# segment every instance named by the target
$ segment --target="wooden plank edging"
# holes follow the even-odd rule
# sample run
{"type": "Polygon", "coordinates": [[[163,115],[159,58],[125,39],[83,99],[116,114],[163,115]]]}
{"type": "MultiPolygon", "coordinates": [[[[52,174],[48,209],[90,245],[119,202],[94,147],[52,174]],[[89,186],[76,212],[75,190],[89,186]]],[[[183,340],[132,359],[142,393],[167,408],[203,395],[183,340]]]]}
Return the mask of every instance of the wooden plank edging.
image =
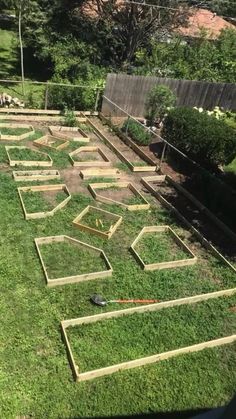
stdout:
{"type": "Polygon", "coordinates": [[[35,166],[38,167],[50,167],[53,165],[53,161],[49,154],[42,152],[37,151],[36,153],[41,153],[39,154],[44,155],[47,160],[42,160],[44,161],[38,160],[13,160],[11,159],[9,151],[12,149],[16,148],[17,149],[28,149],[32,151],[31,149],[25,146],[5,146],[5,150],[8,158],[9,164],[12,167],[19,165],[21,165],[27,167],[35,166]]]}
{"type": "Polygon", "coordinates": [[[123,217],[105,210],[89,205],[72,221],[73,225],[83,231],[89,232],[96,235],[109,240],[115,232],[121,223],[123,218],[123,217]],[[108,215],[109,217],[113,218],[114,222],[111,226],[109,230],[110,231],[104,232],[99,230],[95,228],[93,228],[82,223],[83,216],[89,212],[89,211],[93,211],[95,210],[101,213],[101,217],[103,213],[104,214],[108,215]]]}
{"type": "MultiPolygon", "coordinates": [[[[196,236],[202,245],[212,253],[215,257],[226,265],[232,270],[236,273],[236,268],[205,238],[186,218],[171,204],[157,191],[152,187],[149,182],[154,178],[160,181],[163,181],[163,175],[159,176],[147,177],[141,179],[142,184],[145,186],[148,191],[160,201],[160,203],[172,213],[187,226],[190,231],[196,236]]],[[[165,174],[164,177],[165,179],[165,174]]]]}
{"type": "Polygon", "coordinates": [[[128,167],[131,171],[136,172],[146,172],[144,171],[151,172],[155,172],[156,170],[156,166],[134,166],[125,156],[121,151],[117,149],[113,143],[102,133],[90,119],[88,119],[88,122],[95,132],[100,139],[120,158],[120,160],[124,162],[128,167]]]}
{"type": "Polygon", "coordinates": [[[93,246],[86,243],[65,235],[59,236],[53,236],[36,238],[34,239],[37,252],[43,269],[46,280],[47,286],[52,287],[54,286],[70,284],[82,282],[90,280],[107,278],[112,276],[113,269],[104,251],[98,248],[93,246]],[[107,269],[103,271],[92,272],[85,274],[80,274],[71,276],[56,278],[50,278],[41,253],[40,249],[40,245],[53,243],[58,242],[62,242],[64,241],[68,242],[71,244],[81,247],[90,249],[97,253],[101,257],[105,264],[107,269]]]}
{"type": "Polygon", "coordinates": [[[26,181],[46,181],[56,179],[60,179],[60,172],[57,170],[30,170],[28,171],[13,171],[13,177],[15,181],[25,182],[26,181]]]}
{"type": "Polygon", "coordinates": [[[111,166],[111,162],[104,151],[99,147],[97,146],[82,146],[77,149],[70,153],[69,152],[69,157],[71,161],[73,166],[78,167],[100,167],[102,168],[111,166]],[[103,161],[98,160],[86,161],[80,161],[74,160],[74,156],[78,155],[81,152],[96,152],[102,157],[103,161]]]}
{"type": "Polygon", "coordinates": [[[205,294],[201,294],[193,296],[146,305],[133,307],[122,310],[118,310],[104,313],[61,321],[61,328],[64,342],[65,342],[67,354],[74,378],[77,381],[82,381],[92,379],[117,372],[121,369],[127,369],[152,363],[185,353],[194,352],[199,350],[233,342],[236,340],[236,335],[226,337],[209,341],[194,345],[150,356],[103,368],[83,373],[79,373],[79,368],[76,364],[73,355],[67,335],[66,330],[69,327],[95,323],[99,321],[103,321],[108,319],[117,318],[137,313],[155,312],[163,309],[202,302],[215,298],[226,297],[236,294],[236,288],[233,288],[209,293],[205,294]]]}
{"type": "Polygon", "coordinates": [[[118,205],[130,211],[148,210],[150,208],[150,204],[136,188],[132,183],[128,182],[110,182],[108,183],[96,183],[90,184],[89,183],[88,188],[95,200],[100,201],[98,202],[113,204],[118,205]],[[103,189],[108,189],[111,187],[116,187],[121,189],[123,188],[128,189],[132,192],[134,196],[139,197],[142,202],[144,203],[136,204],[125,204],[124,202],[111,199],[104,196],[100,193],[96,192],[96,190],[103,189]]]}
{"type": "Polygon", "coordinates": [[[170,226],[166,225],[159,226],[146,226],[141,230],[136,238],[132,244],[131,243],[130,249],[138,263],[140,264],[143,270],[149,271],[161,269],[173,268],[185,266],[191,266],[197,263],[197,258],[191,250],[181,239],[174,231],[170,226]],[[191,256],[190,258],[175,260],[176,261],[160,262],[146,264],[143,260],[139,254],[135,249],[136,245],[146,233],[153,232],[165,232],[167,231],[170,233],[175,242],[187,253],[191,256]]]}
{"type": "Polygon", "coordinates": [[[27,220],[32,219],[46,218],[47,217],[52,216],[60,209],[67,205],[67,204],[71,198],[71,195],[66,185],[64,184],[56,184],[52,185],[41,185],[26,187],[21,187],[17,188],[18,193],[22,207],[25,219],[27,220]],[[24,201],[22,194],[22,192],[40,192],[40,191],[44,192],[49,191],[64,191],[67,196],[63,201],[58,204],[51,210],[47,211],[35,212],[31,213],[27,211],[25,206],[24,201]]]}

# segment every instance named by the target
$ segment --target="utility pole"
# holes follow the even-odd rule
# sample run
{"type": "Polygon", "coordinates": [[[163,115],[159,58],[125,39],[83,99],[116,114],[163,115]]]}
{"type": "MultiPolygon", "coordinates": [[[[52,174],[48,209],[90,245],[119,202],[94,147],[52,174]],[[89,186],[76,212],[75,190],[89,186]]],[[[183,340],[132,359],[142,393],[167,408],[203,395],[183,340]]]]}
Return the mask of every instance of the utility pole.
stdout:
{"type": "Polygon", "coordinates": [[[23,0],[19,0],[18,20],[18,30],[19,38],[20,50],[21,68],[22,89],[23,96],[25,97],[25,89],[24,70],[24,55],[23,51],[22,34],[22,6],[23,0]]]}

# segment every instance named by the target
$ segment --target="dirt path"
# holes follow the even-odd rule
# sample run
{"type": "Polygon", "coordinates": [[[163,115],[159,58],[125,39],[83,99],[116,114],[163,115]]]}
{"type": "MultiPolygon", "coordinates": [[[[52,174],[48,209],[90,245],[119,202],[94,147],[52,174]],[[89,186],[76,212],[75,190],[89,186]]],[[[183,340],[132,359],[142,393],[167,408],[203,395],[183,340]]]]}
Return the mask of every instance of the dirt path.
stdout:
{"type": "Polygon", "coordinates": [[[101,121],[97,118],[92,117],[91,120],[96,126],[115,146],[120,152],[124,153],[126,157],[130,162],[134,163],[143,163],[143,160],[129,147],[123,142],[120,139],[116,134],[112,133],[108,126],[103,125],[101,121]]]}

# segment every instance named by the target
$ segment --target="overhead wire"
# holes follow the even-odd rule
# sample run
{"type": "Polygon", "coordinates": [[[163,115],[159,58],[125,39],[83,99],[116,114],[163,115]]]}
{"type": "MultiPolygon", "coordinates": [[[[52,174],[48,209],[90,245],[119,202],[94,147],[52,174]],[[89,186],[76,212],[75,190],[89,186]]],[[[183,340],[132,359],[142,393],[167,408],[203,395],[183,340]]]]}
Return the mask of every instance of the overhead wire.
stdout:
{"type": "MultiPolygon", "coordinates": [[[[173,7],[154,4],[143,2],[132,0],[124,0],[125,3],[130,4],[138,5],[146,7],[156,8],[161,9],[165,9],[175,11],[179,11],[180,8],[173,7]]],[[[199,4],[191,6],[189,6],[190,8],[197,9],[202,9],[209,10],[209,8],[201,6],[200,2],[199,4]]],[[[216,12],[216,16],[217,16],[221,17],[225,19],[229,19],[236,20],[236,17],[219,15],[216,12]]],[[[215,12],[211,12],[214,13],[215,13],[215,12]]],[[[227,1],[226,3],[228,3],[227,1]]]]}

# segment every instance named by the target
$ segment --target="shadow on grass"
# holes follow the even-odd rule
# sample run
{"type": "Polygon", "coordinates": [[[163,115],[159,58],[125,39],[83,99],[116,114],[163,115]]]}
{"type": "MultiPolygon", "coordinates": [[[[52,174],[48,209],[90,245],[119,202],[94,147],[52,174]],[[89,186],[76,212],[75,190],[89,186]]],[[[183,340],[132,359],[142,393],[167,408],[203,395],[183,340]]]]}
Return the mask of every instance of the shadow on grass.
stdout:
{"type": "MultiPolygon", "coordinates": [[[[221,419],[222,415],[225,410],[224,406],[223,408],[209,409],[195,409],[183,411],[165,412],[146,413],[134,415],[118,416],[106,416],[106,418],[121,419],[140,419],[144,418],[151,419],[189,419],[221,419]]],[[[79,417],[73,417],[67,419],[79,419],[79,417]]],[[[95,417],[98,419],[104,419],[104,417],[95,417]]],[[[232,419],[229,417],[224,417],[224,419],[232,419]]],[[[85,419],[89,419],[92,417],[85,417],[85,419]]]]}

